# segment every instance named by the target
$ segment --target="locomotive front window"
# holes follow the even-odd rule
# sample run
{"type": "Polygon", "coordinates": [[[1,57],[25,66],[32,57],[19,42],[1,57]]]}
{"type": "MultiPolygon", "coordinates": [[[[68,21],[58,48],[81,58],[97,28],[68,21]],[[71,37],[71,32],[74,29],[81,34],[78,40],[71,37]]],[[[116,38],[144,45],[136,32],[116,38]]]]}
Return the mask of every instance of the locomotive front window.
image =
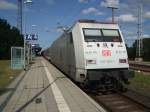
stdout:
{"type": "Polygon", "coordinates": [[[103,41],[108,42],[121,42],[122,41],[118,30],[116,29],[102,29],[103,39],[103,41]]]}
{"type": "Polygon", "coordinates": [[[101,36],[101,31],[98,29],[85,29],[84,32],[85,36],[101,36]]]}
{"type": "Polygon", "coordinates": [[[99,29],[83,29],[84,37],[86,42],[93,42],[102,41],[102,37],[101,39],[102,35],[101,30],[99,29]]]}
{"type": "Polygon", "coordinates": [[[115,29],[90,29],[84,28],[83,30],[84,36],[84,40],[87,42],[122,42],[122,40],[120,35],[119,30],[115,29]]]}

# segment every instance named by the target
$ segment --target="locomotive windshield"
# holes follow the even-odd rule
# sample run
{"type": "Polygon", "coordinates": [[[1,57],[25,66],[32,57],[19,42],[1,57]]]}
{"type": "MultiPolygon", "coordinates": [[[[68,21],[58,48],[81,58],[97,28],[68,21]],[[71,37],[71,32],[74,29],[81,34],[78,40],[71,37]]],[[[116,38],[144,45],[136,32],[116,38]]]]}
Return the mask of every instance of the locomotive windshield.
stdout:
{"type": "Polygon", "coordinates": [[[103,38],[101,38],[102,36],[101,30],[97,29],[85,29],[83,30],[84,32],[85,41],[89,42],[102,41],[101,39],[103,38]]]}
{"type": "Polygon", "coordinates": [[[85,41],[88,42],[121,42],[122,41],[118,30],[116,29],[83,29],[84,37],[85,41]]]}

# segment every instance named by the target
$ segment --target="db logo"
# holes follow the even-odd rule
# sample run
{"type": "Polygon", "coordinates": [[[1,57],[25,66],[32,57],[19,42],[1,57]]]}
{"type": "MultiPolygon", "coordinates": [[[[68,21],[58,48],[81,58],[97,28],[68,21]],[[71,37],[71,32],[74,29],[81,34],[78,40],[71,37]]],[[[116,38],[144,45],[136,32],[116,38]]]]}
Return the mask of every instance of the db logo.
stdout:
{"type": "Polygon", "coordinates": [[[110,50],[103,50],[102,52],[102,56],[111,56],[112,55],[110,50]]]}

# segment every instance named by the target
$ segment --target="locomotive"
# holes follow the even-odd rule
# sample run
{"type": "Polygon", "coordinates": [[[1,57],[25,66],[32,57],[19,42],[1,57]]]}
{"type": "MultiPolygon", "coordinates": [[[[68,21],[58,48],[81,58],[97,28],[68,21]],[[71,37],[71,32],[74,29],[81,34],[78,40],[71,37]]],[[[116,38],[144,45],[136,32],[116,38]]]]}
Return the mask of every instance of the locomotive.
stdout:
{"type": "Polygon", "coordinates": [[[51,47],[47,48],[44,52],[43,54],[57,67],[66,74],[74,81],[79,83],[80,84],[85,87],[91,87],[104,91],[104,90],[115,89],[119,89],[119,90],[123,89],[123,85],[128,84],[129,84],[129,79],[133,77],[134,76],[134,72],[130,70],[129,71],[128,57],[124,39],[118,24],[114,23],[103,22],[99,22],[95,20],[78,20],[71,28],[65,31],[64,32],[61,36],[52,43],[51,47]]]}

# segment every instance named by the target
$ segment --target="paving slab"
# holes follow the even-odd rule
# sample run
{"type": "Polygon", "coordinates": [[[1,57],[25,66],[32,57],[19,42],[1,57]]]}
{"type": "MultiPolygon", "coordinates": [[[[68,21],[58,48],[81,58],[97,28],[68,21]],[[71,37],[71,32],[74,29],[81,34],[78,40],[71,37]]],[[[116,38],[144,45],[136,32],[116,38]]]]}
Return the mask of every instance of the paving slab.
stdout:
{"type": "MultiPolygon", "coordinates": [[[[49,83],[46,75],[44,70],[42,65],[41,67],[41,60],[42,59],[38,58],[35,60],[35,64],[33,64],[26,74],[21,82],[18,86],[14,93],[3,110],[3,112],[58,112],[57,106],[55,102],[54,104],[55,100],[53,94],[52,94],[50,86],[47,88],[46,88],[49,83]],[[52,108],[49,108],[50,107],[52,108]],[[50,111],[51,110],[53,111],[50,111]]],[[[10,86],[11,88],[14,84],[10,86]]]]}
{"type": "Polygon", "coordinates": [[[46,75],[52,75],[53,79],[54,79],[56,84],[61,92],[61,93],[63,96],[67,104],[70,109],[71,112],[106,112],[103,108],[87,95],[79,88],[69,79],[61,72],[55,67],[47,61],[43,60],[42,60],[45,64],[43,65],[47,67],[47,68],[50,73],[46,75]]]}
{"type": "MultiPolygon", "coordinates": [[[[105,110],[92,99],[87,95],[71,81],[66,76],[50,63],[42,57],[37,57],[39,58],[36,58],[35,62],[27,72],[23,78],[20,83],[16,83],[17,85],[18,84],[13,94],[7,103],[3,110],[3,112],[106,112],[105,110]]],[[[9,87],[13,87],[14,83],[9,87]]],[[[15,79],[18,80],[20,79],[15,79]]]]}

